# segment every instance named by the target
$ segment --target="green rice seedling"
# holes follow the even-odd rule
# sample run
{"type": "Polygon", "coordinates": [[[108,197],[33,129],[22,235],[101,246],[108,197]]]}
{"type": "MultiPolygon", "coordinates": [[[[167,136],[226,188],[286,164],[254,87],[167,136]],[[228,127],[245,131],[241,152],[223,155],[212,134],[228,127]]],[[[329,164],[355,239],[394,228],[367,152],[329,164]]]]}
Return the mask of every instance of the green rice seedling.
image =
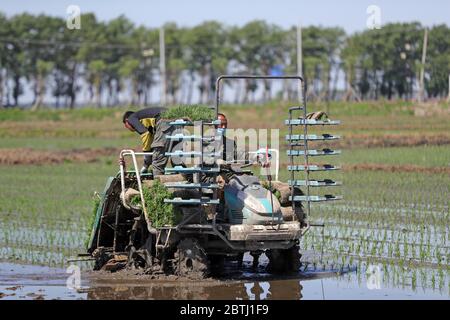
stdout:
{"type": "Polygon", "coordinates": [[[417,285],[417,277],[416,270],[413,270],[411,278],[411,286],[413,291],[416,291],[417,285]]]}
{"type": "MultiPolygon", "coordinates": [[[[146,208],[148,216],[154,227],[171,226],[176,225],[181,222],[182,217],[182,213],[178,210],[171,204],[164,202],[164,199],[169,199],[173,197],[173,195],[159,180],[155,180],[151,187],[143,186],[143,195],[145,200],[146,208]]],[[[132,199],[131,203],[135,205],[140,205],[141,203],[140,196],[136,196],[132,199]]]]}
{"type": "Polygon", "coordinates": [[[215,114],[214,110],[207,106],[195,105],[182,105],[174,107],[168,109],[161,114],[161,118],[166,119],[179,119],[186,118],[192,121],[199,121],[201,120],[206,121],[210,121],[215,118],[215,114]]]}
{"type": "Polygon", "coordinates": [[[436,279],[435,274],[433,271],[431,278],[431,284],[433,291],[436,287],[436,279]]]}

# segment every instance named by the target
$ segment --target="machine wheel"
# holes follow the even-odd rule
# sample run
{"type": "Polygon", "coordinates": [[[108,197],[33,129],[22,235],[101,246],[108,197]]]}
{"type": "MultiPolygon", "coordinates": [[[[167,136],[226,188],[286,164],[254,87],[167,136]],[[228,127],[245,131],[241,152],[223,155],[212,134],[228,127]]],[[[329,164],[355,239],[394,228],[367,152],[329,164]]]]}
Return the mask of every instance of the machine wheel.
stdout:
{"type": "Polygon", "coordinates": [[[101,247],[96,249],[95,249],[93,253],[92,252],[92,257],[95,258],[94,270],[101,270],[106,263],[111,259],[112,255],[105,249],[101,247]]]}
{"type": "Polygon", "coordinates": [[[199,244],[197,240],[190,238],[180,241],[174,256],[175,267],[174,270],[177,275],[190,278],[204,278],[208,276],[210,272],[210,264],[206,254],[202,247],[199,244]]]}
{"type": "Polygon", "coordinates": [[[275,273],[294,273],[298,272],[301,265],[300,259],[301,255],[299,251],[299,247],[300,246],[296,245],[288,249],[274,249],[266,250],[266,255],[269,259],[269,263],[267,267],[270,272],[275,273]]]}
{"type": "Polygon", "coordinates": [[[219,273],[223,271],[225,264],[225,256],[221,255],[209,255],[208,257],[211,271],[215,272],[219,272],[219,273]]]}

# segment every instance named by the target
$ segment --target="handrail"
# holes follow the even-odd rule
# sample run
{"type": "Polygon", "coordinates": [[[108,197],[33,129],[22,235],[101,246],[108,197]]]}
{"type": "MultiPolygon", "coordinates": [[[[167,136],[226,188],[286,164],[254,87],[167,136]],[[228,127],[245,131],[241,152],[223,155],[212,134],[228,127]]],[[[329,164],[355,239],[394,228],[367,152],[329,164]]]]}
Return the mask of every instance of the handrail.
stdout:
{"type": "Polygon", "coordinates": [[[149,220],[142,188],[141,176],[137,164],[136,155],[141,156],[149,155],[153,155],[153,152],[136,152],[130,149],[121,150],[119,158],[121,181],[121,195],[122,203],[125,205],[124,199],[125,195],[125,165],[124,156],[131,156],[132,158],[139,190],[143,212],[144,212],[144,217],[147,223],[147,227],[149,232],[156,235],[157,229],[153,228],[150,220],[149,220]]]}

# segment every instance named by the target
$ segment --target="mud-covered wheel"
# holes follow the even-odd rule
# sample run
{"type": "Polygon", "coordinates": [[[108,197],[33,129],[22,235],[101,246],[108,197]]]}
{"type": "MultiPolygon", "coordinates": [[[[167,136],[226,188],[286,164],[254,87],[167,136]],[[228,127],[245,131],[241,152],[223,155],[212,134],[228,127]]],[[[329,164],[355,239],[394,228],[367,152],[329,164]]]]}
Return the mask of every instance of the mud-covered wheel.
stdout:
{"type": "Polygon", "coordinates": [[[94,269],[95,271],[100,270],[101,270],[104,265],[111,259],[111,255],[110,252],[106,251],[104,248],[100,247],[100,248],[95,249],[93,253],[92,252],[92,256],[95,260],[94,269]]]}
{"type": "Polygon", "coordinates": [[[185,277],[192,278],[203,278],[207,277],[210,273],[210,266],[208,258],[204,250],[195,239],[185,239],[179,242],[174,258],[175,262],[175,274],[185,277]]]}
{"type": "Polygon", "coordinates": [[[299,246],[296,245],[288,249],[274,249],[266,250],[266,255],[269,259],[269,263],[267,267],[268,271],[275,273],[294,273],[298,272],[301,266],[301,255],[299,251],[299,246]]]}

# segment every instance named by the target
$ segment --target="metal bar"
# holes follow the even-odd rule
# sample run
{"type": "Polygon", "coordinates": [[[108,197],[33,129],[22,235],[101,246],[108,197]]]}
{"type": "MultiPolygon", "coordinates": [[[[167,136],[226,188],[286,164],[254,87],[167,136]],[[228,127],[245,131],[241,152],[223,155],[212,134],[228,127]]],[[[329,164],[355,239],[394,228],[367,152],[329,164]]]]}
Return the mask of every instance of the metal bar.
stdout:
{"type": "Polygon", "coordinates": [[[179,204],[189,205],[208,204],[219,204],[219,200],[217,199],[189,199],[175,198],[173,199],[164,199],[165,204],[166,203],[179,204]]]}
{"type": "MultiPolygon", "coordinates": [[[[151,173],[141,173],[140,176],[143,177],[150,177],[154,175],[151,173]]],[[[131,175],[135,175],[135,171],[125,171],[126,174],[131,175]]]]}
{"type": "MultiPolygon", "coordinates": [[[[180,119],[177,120],[169,122],[170,125],[190,126],[194,126],[195,124],[194,122],[180,119]]],[[[208,122],[204,122],[205,125],[220,125],[220,120],[215,120],[208,122]]]]}
{"type": "MultiPolygon", "coordinates": [[[[143,194],[141,178],[137,163],[136,156],[136,154],[133,150],[132,150],[126,149],[128,150],[122,150],[120,153],[120,159],[123,159],[125,155],[130,155],[132,158],[139,190],[141,200],[142,208],[147,225],[148,231],[153,234],[156,232],[156,229],[152,227],[151,221],[149,220],[145,203],[145,200],[143,194]]],[[[154,154],[150,152],[151,153],[139,152],[141,153],[137,153],[139,155],[154,154]]],[[[123,189],[122,190],[123,195],[124,193],[124,181],[122,184],[123,189]]],[[[121,176],[121,180],[125,178],[121,176]]]]}
{"type": "MultiPolygon", "coordinates": [[[[328,134],[324,134],[320,135],[308,135],[306,138],[306,140],[311,141],[322,141],[333,140],[337,140],[341,138],[340,136],[336,136],[328,134]]],[[[303,140],[305,139],[304,135],[286,135],[285,139],[288,141],[294,141],[303,140]]]]}
{"type": "MultiPolygon", "coordinates": [[[[341,186],[343,182],[330,180],[324,179],[326,180],[310,180],[309,182],[309,186],[314,187],[326,187],[341,186]]],[[[306,186],[306,181],[304,180],[289,180],[288,183],[291,186],[306,186]]]]}
{"type": "MultiPolygon", "coordinates": [[[[199,162],[200,168],[204,169],[203,168],[204,156],[204,151],[203,140],[198,141],[198,142],[200,146],[200,164],[199,162]]],[[[201,187],[201,173],[198,173],[198,182],[200,185],[199,189],[200,203],[199,205],[201,205],[201,201],[203,192],[203,190],[201,187]]],[[[204,133],[203,121],[200,121],[200,128],[201,132],[200,133],[201,137],[203,137],[204,133]]],[[[213,151],[212,154],[215,154],[213,151]]]]}
{"type": "Polygon", "coordinates": [[[170,156],[189,157],[201,157],[201,161],[204,161],[202,160],[204,156],[209,157],[215,157],[220,156],[220,153],[214,152],[210,152],[206,153],[206,154],[200,151],[186,151],[176,150],[178,151],[171,152],[167,152],[166,151],[165,156],[170,156]]]}
{"type": "Polygon", "coordinates": [[[115,254],[117,245],[118,225],[119,217],[120,206],[117,206],[115,211],[115,221],[114,230],[113,247],[113,251],[115,254]]]}
{"type": "MultiPolygon", "coordinates": [[[[303,140],[304,144],[304,152],[305,168],[309,168],[309,163],[308,140],[305,139],[308,135],[308,127],[305,122],[304,126],[304,130],[303,134],[304,138],[303,140]]],[[[303,112],[304,110],[304,119],[308,118],[307,117],[306,93],[305,86],[305,85],[303,81],[301,83],[302,87],[301,90],[303,93],[304,100],[303,98],[304,107],[303,112]]],[[[306,195],[309,200],[310,194],[309,177],[310,171],[305,169],[304,174],[305,172],[306,188],[306,195]]],[[[310,216],[310,202],[308,201],[306,206],[307,210],[306,216],[308,220],[310,216]]],[[[293,125],[293,120],[290,120],[290,125],[293,125]]],[[[295,199],[296,198],[292,195],[291,199],[295,199]]],[[[295,203],[295,200],[291,202],[295,203]]]]}
{"type": "MultiPolygon", "coordinates": [[[[292,112],[295,110],[299,110],[295,107],[291,107],[290,109],[289,107],[289,124],[292,119],[292,112]]],[[[292,202],[292,211],[295,212],[296,212],[296,203],[294,202],[292,202]]],[[[292,136],[293,125],[289,125],[289,135],[292,136]]],[[[293,171],[291,171],[291,179],[294,180],[295,178],[295,172],[293,171]]],[[[290,161],[290,165],[293,166],[294,157],[289,157],[290,161]]],[[[290,191],[291,191],[291,197],[294,197],[294,188],[292,187],[290,191]]],[[[293,146],[292,143],[289,147],[289,150],[291,151],[293,150],[293,146]]],[[[294,214],[293,216],[293,222],[294,220],[294,214]]]]}
{"type": "Polygon", "coordinates": [[[213,173],[220,172],[220,168],[206,168],[190,167],[174,166],[176,167],[169,168],[165,168],[165,172],[168,173],[168,172],[185,173],[213,173]]]}
{"type": "Polygon", "coordinates": [[[153,155],[154,152],[135,152],[132,150],[122,150],[124,156],[125,155],[130,155],[134,154],[134,155],[138,156],[153,155]]]}
{"type": "Polygon", "coordinates": [[[304,119],[298,119],[286,120],[285,123],[287,125],[299,125],[303,126],[306,125],[338,125],[342,122],[336,120],[332,121],[333,120],[320,120],[308,119],[302,118],[304,119]]]}
{"type": "Polygon", "coordinates": [[[272,177],[270,173],[270,167],[269,152],[267,146],[266,148],[266,161],[265,165],[267,166],[266,170],[268,182],[269,182],[270,200],[271,206],[272,224],[273,225],[275,224],[274,217],[273,203],[273,199],[274,195],[272,191],[272,177]]]}
{"type": "Polygon", "coordinates": [[[340,167],[335,166],[331,165],[310,165],[307,167],[306,167],[303,165],[294,165],[292,166],[288,166],[288,171],[306,171],[304,170],[313,171],[325,171],[340,170],[340,167]]]}
{"type": "Polygon", "coordinates": [[[313,224],[310,224],[311,227],[323,227],[321,228],[325,227],[325,224],[324,223],[317,223],[313,224]]]}
{"type": "Polygon", "coordinates": [[[168,232],[168,236],[167,234],[166,240],[164,244],[163,249],[167,248],[168,246],[169,240],[171,235],[172,229],[171,227],[168,232]]]}
{"type": "Polygon", "coordinates": [[[211,232],[213,228],[211,225],[199,224],[196,223],[192,224],[187,224],[179,225],[176,227],[177,231],[184,229],[187,230],[192,229],[196,229],[211,230],[211,232]]]}
{"type": "Polygon", "coordinates": [[[188,135],[180,134],[176,134],[174,135],[166,135],[166,139],[174,141],[196,141],[200,140],[210,142],[216,141],[218,137],[214,136],[203,136],[203,137],[195,135],[188,135]]]}
{"type": "MultiPolygon", "coordinates": [[[[312,150],[308,150],[306,154],[308,156],[326,156],[337,155],[341,154],[341,151],[340,150],[336,150],[326,149],[320,150],[310,149],[312,150]]],[[[287,150],[287,155],[290,156],[303,156],[305,155],[305,151],[301,150],[287,150]]]]}
{"type": "Polygon", "coordinates": [[[330,201],[341,200],[344,198],[341,196],[326,195],[322,196],[299,196],[289,197],[289,199],[291,202],[293,198],[293,201],[306,202],[308,203],[313,202],[321,202],[330,201]]]}
{"type": "Polygon", "coordinates": [[[179,188],[194,189],[198,188],[209,189],[215,189],[219,188],[219,185],[217,184],[205,183],[188,183],[180,182],[176,182],[174,183],[165,183],[164,185],[168,188],[179,188]]]}
{"type": "MultiPolygon", "coordinates": [[[[103,220],[103,205],[102,207],[102,211],[101,213],[99,225],[97,235],[97,245],[95,246],[100,247],[100,235],[102,230],[103,220]]],[[[105,197],[106,199],[105,200],[108,198],[106,197],[105,197]]]]}

